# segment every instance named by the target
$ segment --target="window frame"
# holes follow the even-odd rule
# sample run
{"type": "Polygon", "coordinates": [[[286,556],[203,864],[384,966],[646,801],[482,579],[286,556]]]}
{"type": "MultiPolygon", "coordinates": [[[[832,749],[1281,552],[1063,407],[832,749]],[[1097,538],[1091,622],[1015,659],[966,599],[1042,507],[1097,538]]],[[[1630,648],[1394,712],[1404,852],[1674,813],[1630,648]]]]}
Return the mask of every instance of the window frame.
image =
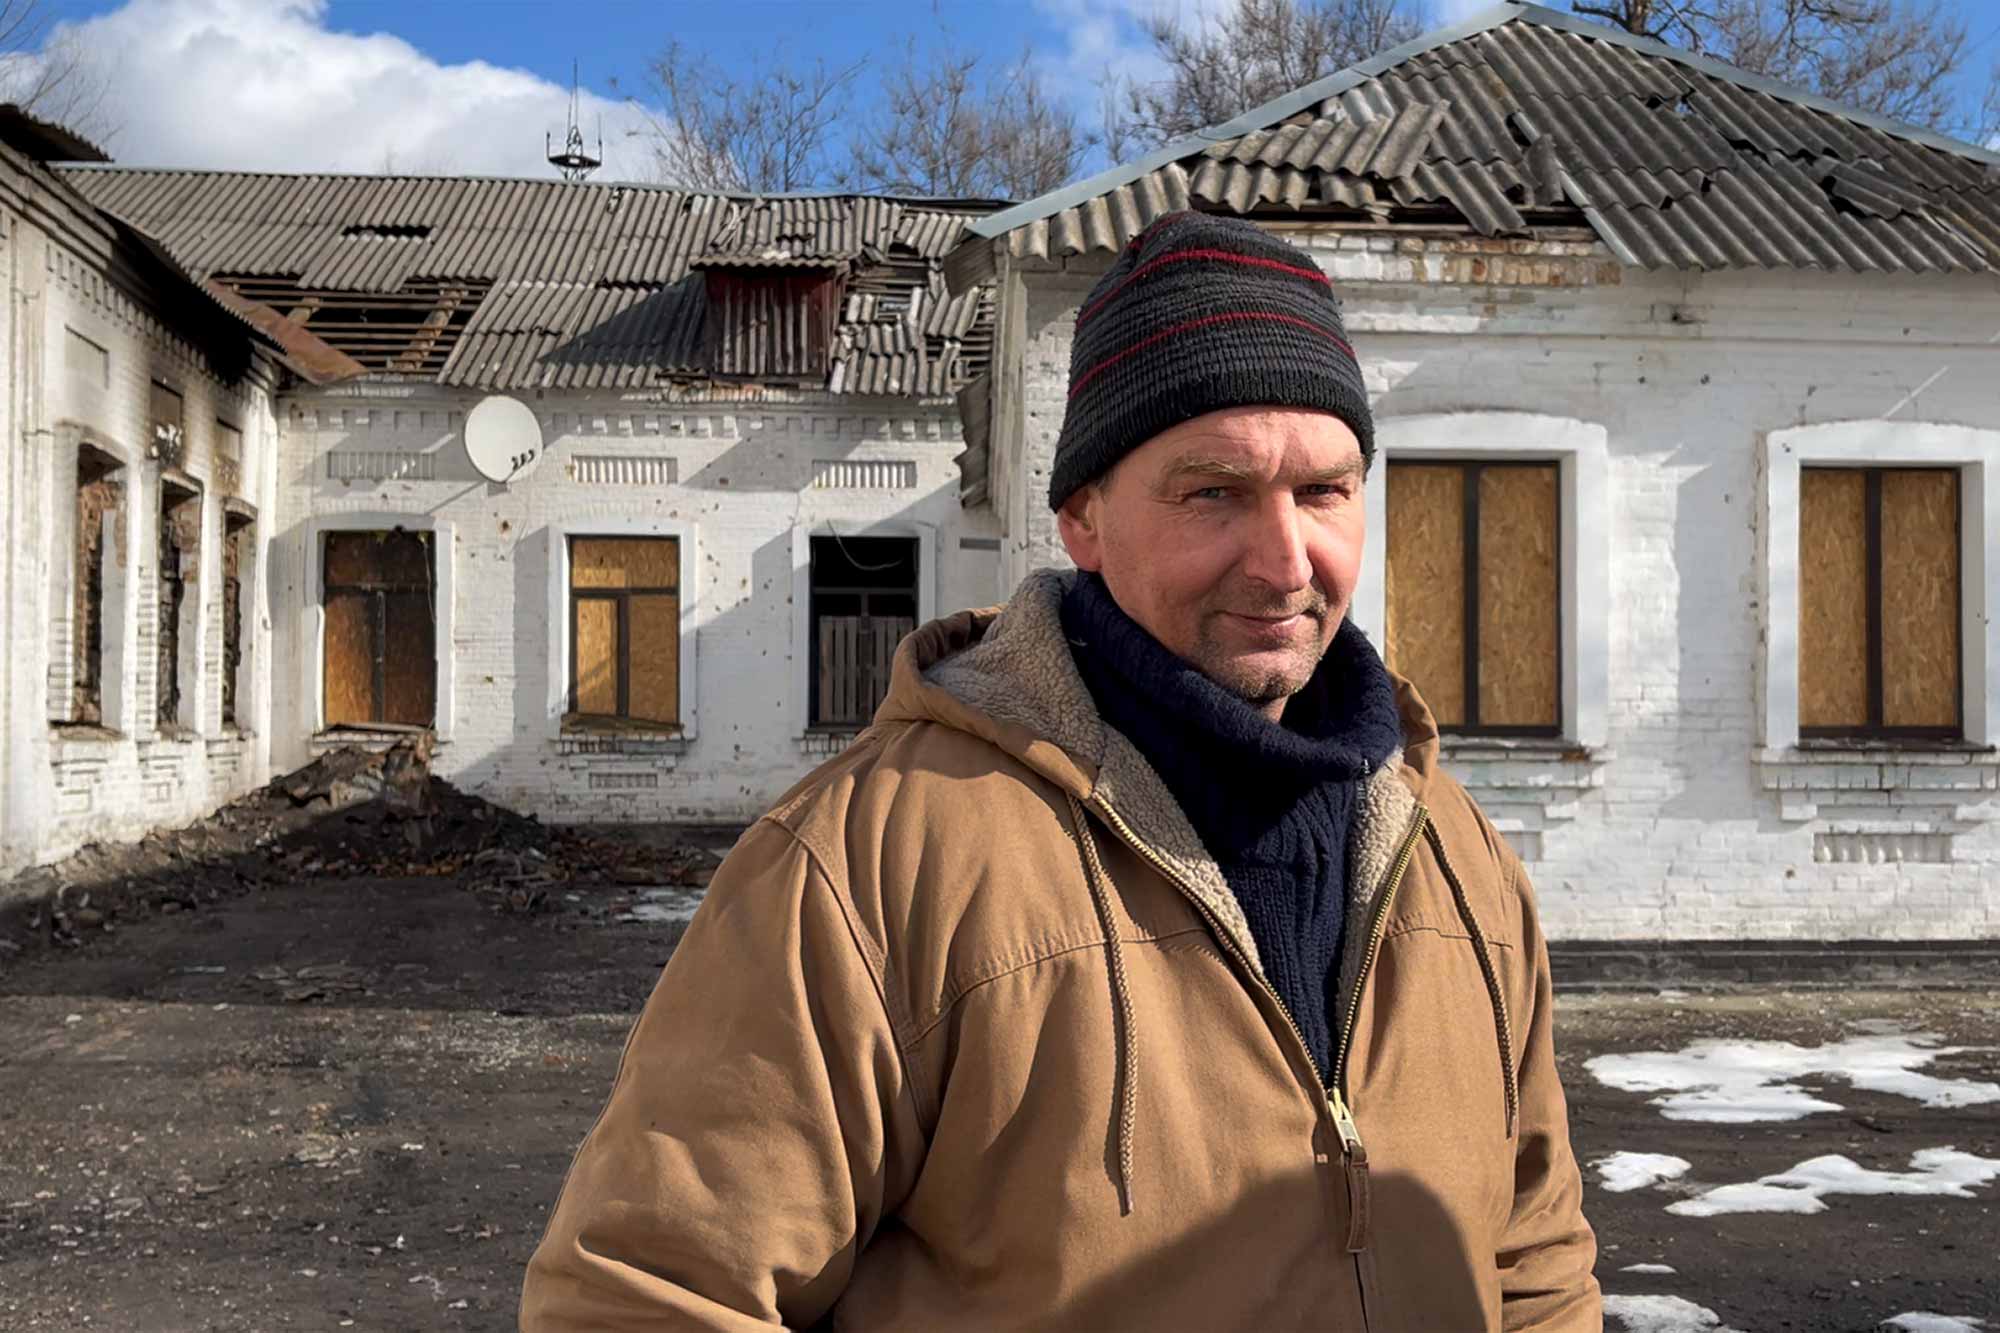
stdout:
{"type": "Polygon", "coordinates": [[[397,528],[431,534],[433,563],[435,680],[432,732],[439,744],[450,741],[455,727],[455,521],[421,513],[369,510],[319,516],[306,522],[304,534],[305,596],[308,617],[308,681],[312,734],[318,736],[330,730],[325,715],[325,642],[324,537],[330,533],[365,532],[397,528]]]}
{"type": "MultiPolygon", "coordinates": [[[[616,724],[678,728],[679,722],[653,718],[634,718],[630,712],[630,599],[635,596],[674,596],[677,617],[682,606],[680,588],[661,587],[612,588],[579,590],[573,583],[574,543],[594,540],[675,542],[675,564],[682,564],[678,539],[662,534],[607,534],[591,531],[572,531],[563,533],[565,581],[568,604],[567,700],[564,718],[584,726],[616,724]],[[616,714],[583,713],[579,706],[577,659],[579,633],[578,616],[583,601],[611,601],[616,609],[618,644],[616,714]]],[[[681,663],[676,663],[677,683],[681,663]]]]}
{"type": "Polygon", "coordinates": [[[835,513],[802,520],[792,528],[792,676],[790,694],[794,715],[793,735],[797,741],[830,734],[850,734],[857,729],[846,726],[823,728],[813,726],[810,661],[815,648],[810,610],[811,592],[811,537],[837,535],[843,539],[882,537],[916,538],[917,545],[917,624],[918,628],[938,618],[937,589],[939,578],[937,525],[906,518],[845,517],[835,513]]]}
{"type": "MultiPolygon", "coordinates": [[[[387,676],[385,664],[392,647],[388,639],[387,596],[424,591],[432,606],[433,658],[438,654],[439,619],[436,609],[438,591],[436,539],[430,532],[402,527],[401,531],[421,539],[429,554],[429,579],[422,587],[405,584],[376,583],[362,584],[331,583],[324,581],[329,537],[348,533],[329,534],[321,538],[317,554],[322,575],[320,607],[323,613],[333,595],[366,595],[372,610],[370,626],[371,646],[375,648],[371,678],[371,712],[385,712],[387,697],[387,676]]],[[[400,726],[417,724],[395,723],[379,716],[359,721],[347,720],[331,723],[335,726],[400,726]]],[[[433,681],[433,728],[437,720],[437,691],[433,681]]],[[[399,531],[392,529],[361,529],[361,533],[399,531]]],[[[320,705],[325,708],[325,686],[322,678],[320,705]]]]}
{"type": "Polygon", "coordinates": [[[1530,737],[1482,736],[1453,731],[1452,738],[1466,743],[1599,750],[1608,746],[1611,554],[1607,429],[1598,423],[1537,413],[1506,411],[1466,411],[1378,417],[1376,424],[1376,456],[1364,489],[1365,529],[1363,562],[1349,616],[1380,649],[1385,649],[1387,520],[1386,465],[1390,459],[1412,462],[1554,462],[1558,468],[1558,567],[1559,725],[1556,733],[1530,737]]]}
{"type": "Polygon", "coordinates": [[[809,534],[807,540],[808,633],[803,645],[807,660],[806,727],[810,732],[844,732],[858,730],[867,725],[848,722],[829,722],[815,717],[823,667],[819,659],[817,624],[821,615],[817,602],[823,596],[858,596],[862,602],[862,617],[874,618],[868,608],[871,597],[907,597],[913,603],[914,627],[926,623],[920,612],[924,554],[922,544],[916,536],[884,533],[835,533],[829,525],[828,531],[809,534]],[[814,541],[835,539],[842,541],[898,541],[908,543],[913,567],[909,589],[857,586],[818,586],[812,579],[812,545],[814,541]]]}
{"type": "Polygon", "coordinates": [[[1761,510],[1757,536],[1763,636],[1757,703],[1761,746],[1775,753],[1813,746],[1860,746],[1879,749],[1993,748],[2000,717],[2000,657],[1986,627],[2000,623],[2000,467],[2000,430],[1915,421],[1849,420],[1767,432],[1760,442],[1761,510]],[[1801,470],[1809,466],[1956,468],[1959,472],[1960,737],[1951,741],[1889,735],[1821,738],[1801,733],[1798,711],[1799,520],[1801,470]]]}
{"type": "MultiPolygon", "coordinates": [[[[1462,478],[1461,540],[1463,561],[1463,687],[1467,721],[1455,725],[1439,721],[1440,735],[1473,739],[1557,740],[1562,736],[1563,620],[1561,577],[1564,555],[1560,504],[1561,464],[1557,459],[1463,457],[1424,459],[1401,456],[1382,460],[1385,493],[1390,466],[1448,467],[1458,471],[1462,478]],[[1557,581],[1556,600],[1556,720],[1548,724],[1490,724],[1477,721],[1480,709],[1480,568],[1480,479],[1488,469],[1539,468],[1554,470],[1558,494],[1558,512],[1555,532],[1557,581]]],[[[1386,630],[1386,562],[1384,566],[1384,625],[1386,630]]],[[[1386,632],[1382,653],[1387,657],[1386,632]]]]}
{"type": "MultiPolygon", "coordinates": [[[[1869,721],[1855,726],[1799,726],[1801,741],[1873,741],[1962,742],[1965,718],[1965,656],[1962,643],[1955,663],[1954,724],[1939,726],[1893,726],[1885,724],[1885,672],[1883,630],[1883,589],[1882,477],[1890,471],[1952,472],[1956,475],[1962,528],[1965,478],[1962,469],[1900,462],[1896,464],[1801,465],[1801,488],[1805,471],[1858,472],[1864,477],[1864,532],[1866,576],[1866,687],[1869,721]]],[[[1956,615],[1961,637],[1964,629],[1964,551],[1962,538],[1957,552],[1956,615]]]]}
{"type": "Polygon", "coordinates": [[[647,732],[646,724],[638,722],[570,721],[574,627],[570,610],[570,538],[674,538],[679,559],[678,726],[659,724],[654,729],[660,736],[670,735],[681,746],[691,746],[699,735],[699,665],[697,625],[702,586],[701,535],[699,524],[683,519],[626,513],[552,522],[539,536],[523,542],[516,560],[538,552],[547,566],[545,740],[560,741],[566,732],[614,727],[624,732],[647,732]]]}

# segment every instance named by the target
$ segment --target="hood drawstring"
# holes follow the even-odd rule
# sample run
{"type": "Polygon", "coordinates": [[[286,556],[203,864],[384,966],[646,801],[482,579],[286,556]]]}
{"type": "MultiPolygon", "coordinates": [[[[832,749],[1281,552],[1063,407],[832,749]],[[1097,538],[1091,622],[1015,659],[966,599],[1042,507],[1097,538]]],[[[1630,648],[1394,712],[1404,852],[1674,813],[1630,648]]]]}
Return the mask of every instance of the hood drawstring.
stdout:
{"type": "Polygon", "coordinates": [[[1118,927],[1112,908],[1110,880],[1102,866],[1084,807],[1073,794],[1067,797],[1085,866],[1086,877],[1105,937],[1114,1001],[1118,1048],[1115,1110],[1118,1137],[1117,1150],[1118,1185],[1121,1198],[1121,1216],[1133,1213],[1133,1173],[1136,1114],[1136,1043],[1133,1030],[1134,1014],[1118,927]]]}

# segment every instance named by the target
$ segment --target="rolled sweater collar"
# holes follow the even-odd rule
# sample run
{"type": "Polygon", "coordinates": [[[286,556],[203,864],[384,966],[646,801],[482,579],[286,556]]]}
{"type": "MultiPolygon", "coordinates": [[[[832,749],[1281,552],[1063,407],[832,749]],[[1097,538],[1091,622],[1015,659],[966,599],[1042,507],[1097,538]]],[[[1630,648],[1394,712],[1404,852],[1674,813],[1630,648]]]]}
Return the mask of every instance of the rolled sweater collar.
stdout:
{"type": "Polygon", "coordinates": [[[1317,784],[1363,779],[1400,747],[1401,737],[1393,687],[1378,654],[1362,632],[1345,620],[1310,681],[1288,704],[1282,724],[1276,723],[1172,653],[1120,608],[1098,574],[1078,575],[1063,600],[1061,618],[1082,675],[1103,715],[1146,755],[1215,853],[1214,840],[1237,843],[1253,838],[1289,804],[1244,796],[1292,797],[1317,784]]]}

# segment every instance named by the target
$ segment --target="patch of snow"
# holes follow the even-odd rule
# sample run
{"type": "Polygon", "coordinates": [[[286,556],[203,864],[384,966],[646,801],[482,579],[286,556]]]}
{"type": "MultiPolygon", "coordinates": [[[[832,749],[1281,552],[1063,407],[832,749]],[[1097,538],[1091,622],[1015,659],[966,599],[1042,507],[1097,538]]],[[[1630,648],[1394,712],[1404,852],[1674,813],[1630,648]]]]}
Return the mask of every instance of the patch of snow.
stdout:
{"type": "Polygon", "coordinates": [[[1628,1333],[1736,1333],[1723,1325],[1720,1317],[1714,1311],[1677,1296],[1655,1295],[1604,1295],[1603,1310],[1608,1322],[1614,1320],[1628,1333]]]}
{"type": "Polygon", "coordinates": [[[1966,1316],[1953,1317],[1929,1312],[1909,1312],[1890,1317],[1882,1322],[1880,1328],[1900,1330],[1904,1333],[1975,1333],[1985,1327],[1985,1321],[1976,1317],[1966,1316]]]}
{"type": "Polygon", "coordinates": [[[1947,1147],[1924,1149],[1912,1155],[1910,1172],[1886,1172],[1865,1168],[1839,1154],[1816,1157],[1783,1172],[1746,1183],[1726,1185],[1669,1205],[1666,1210],[1675,1214],[1702,1217],[1741,1212],[1781,1212],[1811,1214],[1826,1210],[1825,1195],[1932,1195],[1971,1198],[1973,1189],[2000,1178],[2000,1159],[1983,1158],[1947,1147]]]}
{"type": "Polygon", "coordinates": [[[1608,1192],[1628,1192],[1677,1178],[1687,1172],[1692,1165],[1686,1160],[1672,1155],[1626,1152],[1616,1152],[1593,1161],[1592,1166],[1599,1174],[1600,1186],[1608,1192]]]}
{"type": "Polygon", "coordinates": [[[1676,1052],[1653,1051],[1599,1056],[1586,1062],[1586,1069],[1604,1085],[1627,1091],[1662,1093],[1652,1100],[1668,1119],[1724,1123],[1796,1120],[1816,1112],[1839,1111],[1843,1106],[1816,1095],[1798,1081],[1813,1076],[1843,1079],[1856,1088],[1902,1096],[1931,1107],[1950,1108],[2000,1102],[2000,1083],[1940,1078],[1918,1072],[1919,1067],[1969,1048],[1939,1047],[1935,1034],[1873,1032],[1813,1048],[1785,1042],[1703,1040],[1676,1052]]]}
{"type": "Polygon", "coordinates": [[[1625,1272],[1647,1274],[1669,1275],[1677,1273],[1676,1269],[1668,1265],[1652,1263],[1635,1263],[1623,1267],[1618,1271],[1625,1272]]]}

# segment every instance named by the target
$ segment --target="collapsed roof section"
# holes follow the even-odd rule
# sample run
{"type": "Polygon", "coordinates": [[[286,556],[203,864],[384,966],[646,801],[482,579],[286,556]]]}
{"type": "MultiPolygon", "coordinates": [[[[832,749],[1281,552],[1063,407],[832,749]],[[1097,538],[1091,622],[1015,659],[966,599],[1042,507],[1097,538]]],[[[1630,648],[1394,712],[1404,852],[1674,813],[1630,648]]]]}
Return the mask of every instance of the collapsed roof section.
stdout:
{"type": "Polygon", "coordinates": [[[148,170],[77,166],[63,174],[97,205],[157,239],[188,271],[282,314],[375,374],[481,389],[699,387],[756,394],[770,382],[830,392],[944,399],[983,371],[991,348],[991,299],[985,291],[946,292],[940,264],[985,201],[907,201],[848,196],[743,198],[632,185],[468,178],[423,178],[148,170]],[[796,321],[820,331],[811,355],[772,356],[769,345],[801,346],[761,317],[710,319],[712,292],[791,291],[814,272],[831,284],[796,321]]]}

